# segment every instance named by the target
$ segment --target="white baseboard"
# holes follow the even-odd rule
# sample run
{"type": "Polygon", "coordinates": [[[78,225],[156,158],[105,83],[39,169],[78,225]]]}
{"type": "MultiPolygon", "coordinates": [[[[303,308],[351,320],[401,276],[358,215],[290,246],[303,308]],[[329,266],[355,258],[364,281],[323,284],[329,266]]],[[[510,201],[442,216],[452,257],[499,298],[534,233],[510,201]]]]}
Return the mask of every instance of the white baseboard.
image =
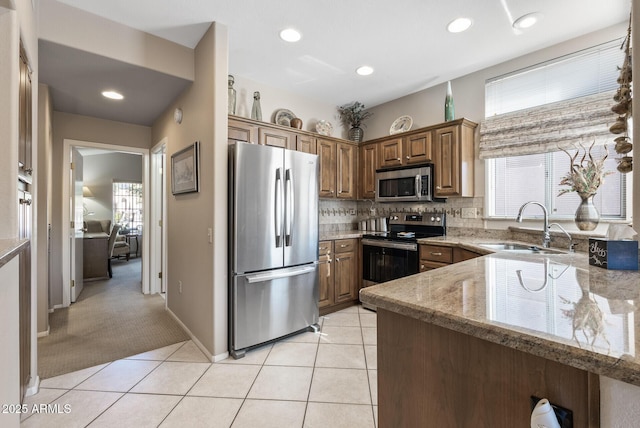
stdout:
{"type": "Polygon", "coordinates": [[[37,375],[30,383],[25,392],[25,396],[29,397],[35,395],[39,390],[40,379],[37,375]]]}
{"type": "Polygon", "coordinates": [[[38,332],[37,335],[38,338],[43,337],[45,337],[49,335],[50,333],[50,326],[48,326],[46,331],[38,332]]]}
{"type": "Polygon", "coordinates": [[[166,309],[168,312],[180,326],[184,329],[191,339],[196,345],[211,362],[220,361],[215,359],[215,357],[211,355],[209,351],[206,348],[193,334],[179,318],[167,307],[166,309]]]}
{"type": "Polygon", "coordinates": [[[224,352],[224,353],[216,355],[213,358],[213,362],[218,362],[228,358],[229,356],[229,352],[224,352]]]}

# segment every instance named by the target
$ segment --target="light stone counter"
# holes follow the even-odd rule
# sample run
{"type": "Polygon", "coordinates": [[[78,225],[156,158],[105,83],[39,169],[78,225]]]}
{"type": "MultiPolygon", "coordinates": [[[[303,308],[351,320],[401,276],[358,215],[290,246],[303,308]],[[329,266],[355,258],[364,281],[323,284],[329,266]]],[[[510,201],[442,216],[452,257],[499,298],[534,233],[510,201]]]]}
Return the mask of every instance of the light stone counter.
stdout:
{"type": "MultiPolygon", "coordinates": [[[[640,386],[640,273],[631,271],[611,271],[589,266],[586,253],[542,255],[498,252],[361,290],[360,297],[363,302],[406,316],[614,379],[640,386]]],[[[492,252],[476,245],[480,242],[491,242],[485,239],[447,237],[421,240],[421,243],[435,242],[439,245],[459,245],[471,250],[486,253],[492,252]]]]}
{"type": "Polygon", "coordinates": [[[329,240],[348,239],[357,238],[361,238],[364,233],[362,231],[354,230],[349,231],[342,231],[328,232],[320,233],[319,238],[320,241],[329,240]]]}
{"type": "Polygon", "coordinates": [[[29,243],[29,240],[25,239],[19,239],[0,239],[0,267],[4,266],[7,263],[22,250],[23,247],[29,243]]]}

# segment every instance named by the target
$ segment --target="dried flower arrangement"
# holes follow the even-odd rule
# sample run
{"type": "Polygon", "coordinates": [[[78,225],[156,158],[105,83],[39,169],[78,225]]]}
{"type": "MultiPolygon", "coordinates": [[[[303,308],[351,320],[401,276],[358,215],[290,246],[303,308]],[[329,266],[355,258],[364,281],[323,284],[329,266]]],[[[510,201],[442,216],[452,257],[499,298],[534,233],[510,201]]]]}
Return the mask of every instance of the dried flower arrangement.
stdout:
{"type": "Polygon", "coordinates": [[[587,149],[580,143],[580,147],[573,156],[563,148],[563,151],[569,156],[571,161],[570,172],[562,178],[559,184],[569,186],[569,188],[561,189],[558,194],[558,196],[571,192],[577,192],[583,198],[589,196],[595,195],[598,189],[603,182],[605,176],[613,173],[604,171],[604,163],[608,156],[608,152],[605,145],[606,155],[602,158],[597,160],[593,158],[591,152],[595,142],[587,149]],[[582,148],[584,152],[579,162],[577,160],[580,154],[582,148]]]}
{"type": "Polygon", "coordinates": [[[362,103],[357,101],[349,105],[346,105],[338,107],[339,116],[342,121],[346,124],[351,126],[352,128],[356,128],[361,126],[363,121],[373,115],[373,113],[368,111],[364,111],[365,107],[362,103]]]}
{"type": "Polygon", "coordinates": [[[632,88],[631,84],[632,80],[631,32],[631,16],[630,18],[628,32],[626,37],[621,47],[625,52],[625,57],[622,68],[619,68],[620,75],[616,82],[621,85],[614,96],[615,105],[610,109],[619,116],[616,121],[610,128],[610,132],[614,134],[624,134],[615,138],[615,151],[624,156],[618,159],[618,170],[623,173],[627,173],[631,171],[633,166],[633,158],[629,154],[633,148],[628,129],[628,120],[632,115],[632,88]]]}

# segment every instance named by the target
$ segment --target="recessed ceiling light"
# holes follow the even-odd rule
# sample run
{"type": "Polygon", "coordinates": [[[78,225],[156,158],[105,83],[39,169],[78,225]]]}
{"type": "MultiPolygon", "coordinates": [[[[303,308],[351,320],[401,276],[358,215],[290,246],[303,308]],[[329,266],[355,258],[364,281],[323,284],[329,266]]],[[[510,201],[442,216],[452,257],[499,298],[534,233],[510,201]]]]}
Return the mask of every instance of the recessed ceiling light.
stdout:
{"type": "Polygon", "coordinates": [[[537,12],[524,15],[515,20],[513,24],[513,27],[520,30],[527,29],[533,26],[542,19],[543,14],[537,12]]]}
{"type": "Polygon", "coordinates": [[[450,22],[447,26],[447,30],[452,33],[459,33],[467,30],[472,26],[473,22],[470,18],[461,17],[454,20],[450,22]]]}
{"type": "Polygon", "coordinates": [[[290,42],[296,42],[300,40],[301,38],[301,33],[296,30],[292,28],[288,28],[283,30],[280,32],[280,38],[285,41],[290,42]]]}
{"type": "Polygon", "coordinates": [[[366,65],[362,65],[364,66],[361,66],[356,69],[356,73],[362,76],[366,76],[372,74],[374,71],[375,70],[371,67],[366,65]]]}
{"type": "Polygon", "coordinates": [[[111,99],[117,100],[121,100],[125,97],[123,95],[115,91],[103,91],[102,94],[105,97],[111,99]]]}

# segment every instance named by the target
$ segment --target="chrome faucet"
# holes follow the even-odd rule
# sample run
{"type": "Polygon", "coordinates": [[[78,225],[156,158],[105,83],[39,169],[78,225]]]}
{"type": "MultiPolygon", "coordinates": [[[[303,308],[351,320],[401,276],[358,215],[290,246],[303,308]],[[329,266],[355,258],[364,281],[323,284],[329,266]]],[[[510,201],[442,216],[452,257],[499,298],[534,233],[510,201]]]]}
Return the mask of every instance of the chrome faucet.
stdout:
{"type": "Polygon", "coordinates": [[[544,214],[543,233],[543,242],[542,244],[543,248],[549,248],[551,239],[549,231],[548,214],[546,207],[542,204],[534,201],[530,201],[525,203],[520,207],[519,212],[517,216],[516,221],[520,223],[522,222],[522,218],[523,212],[526,206],[530,204],[534,204],[540,206],[542,209],[544,214]]]}
{"type": "Polygon", "coordinates": [[[549,225],[549,229],[550,228],[554,226],[558,227],[568,238],[569,240],[569,252],[573,253],[574,251],[575,253],[575,245],[572,240],[572,236],[559,224],[557,223],[553,223],[549,225]]]}

